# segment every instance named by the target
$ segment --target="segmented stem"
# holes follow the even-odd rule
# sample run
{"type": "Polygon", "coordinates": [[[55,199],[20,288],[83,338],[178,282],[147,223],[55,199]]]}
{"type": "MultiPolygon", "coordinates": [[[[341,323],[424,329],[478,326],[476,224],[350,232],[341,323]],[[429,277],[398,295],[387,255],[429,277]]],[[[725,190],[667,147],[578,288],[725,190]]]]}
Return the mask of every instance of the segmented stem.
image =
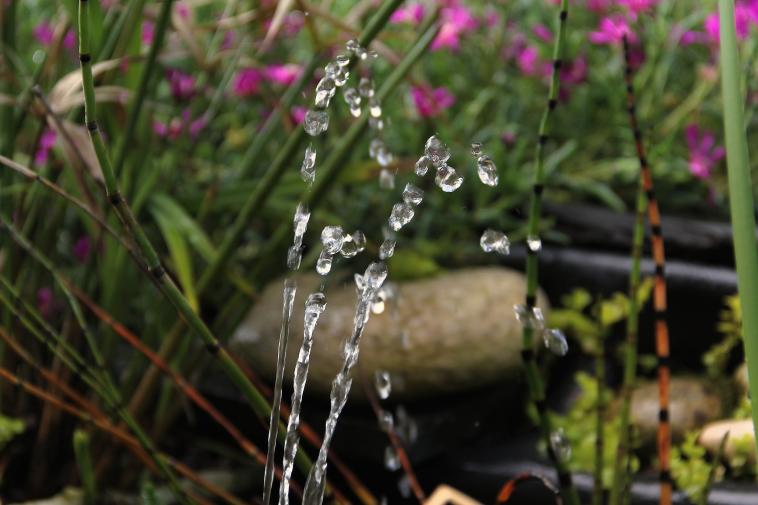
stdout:
{"type": "Polygon", "coordinates": [[[643,249],[645,214],[647,203],[642,179],[640,177],[638,185],[631,255],[632,260],[629,278],[629,301],[628,314],[626,322],[626,336],[624,354],[624,372],[622,390],[622,401],[619,416],[619,439],[614,466],[613,480],[609,505],[619,505],[622,493],[625,487],[625,480],[630,478],[627,471],[629,467],[628,461],[631,444],[630,417],[631,401],[636,381],[638,328],[639,318],[639,306],[637,295],[641,278],[641,258],[643,249]]]}
{"type": "MultiPolygon", "coordinates": [[[[539,238],[542,196],[544,186],[544,172],[543,151],[549,137],[549,122],[552,112],[556,107],[560,81],[560,72],[565,35],[565,26],[568,15],[568,0],[561,0],[558,28],[553,51],[553,67],[549,86],[547,106],[542,116],[539,126],[534,165],[534,181],[529,213],[528,232],[530,238],[539,238]]],[[[525,368],[530,399],[535,405],[543,438],[547,442],[548,454],[556,469],[563,499],[567,505],[579,505],[579,498],[566,462],[562,461],[553,451],[550,442],[550,437],[553,430],[553,423],[546,409],[544,385],[536,362],[534,350],[534,325],[524,324],[522,336],[522,357],[525,368]]],[[[527,252],[526,268],[527,288],[525,303],[526,308],[530,313],[536,305],[538,285],[538,248],[528,247],[527,252]]]]}
{"type": "Polygon", "coordinates": [[[653,298],[655,322],[656,353],[658,361],[657,370],[659,389],[659,420],[657,436],[657,447],[660,469],[659,477],[660,485],[660,505],[670,505],[672,500],[672,480],[670,470],[670,456],[671,440],[669,416],[669,381],[670,377],[669,358],[669,336],[668,331],[665,268],[665,255],[659,207],[655,196],[653,181],[637,119],[629,43],[625,34],[623,41],[628,116],[635,141],[636,150],[640,165],[640,174],[647,202],[647,212],[651,232],[650,239],[655,269],[653,298]]]}

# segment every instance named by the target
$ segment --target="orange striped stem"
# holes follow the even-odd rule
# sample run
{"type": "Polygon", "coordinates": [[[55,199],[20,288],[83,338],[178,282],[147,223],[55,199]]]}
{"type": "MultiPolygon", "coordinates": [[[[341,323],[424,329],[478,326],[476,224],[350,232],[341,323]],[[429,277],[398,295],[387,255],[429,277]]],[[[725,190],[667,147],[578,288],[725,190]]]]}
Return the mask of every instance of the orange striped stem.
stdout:
{"type": "Polygon", "coordinates": [[[657,436],[657,447],[660,469],[660,505],[670,505],[672,501],[672,481],[670,471],[670,459],[671,439],[669,417],[669,337],[667,319],[667,311],[664,244],[659,207],[655,195],[652,174],[648,163],[636,114],[632,67],[630,61],[630,52],[628,40],[624,35],[623,42],[628,117],[634,135],[636,150],[640,165],[640,173],[647,201],[647,213],[651,231],[650,240],[655,268],[653,299],[655,318],[656,353],[658,360],[657,370],[659,390],[659,420],[657,436]]]}

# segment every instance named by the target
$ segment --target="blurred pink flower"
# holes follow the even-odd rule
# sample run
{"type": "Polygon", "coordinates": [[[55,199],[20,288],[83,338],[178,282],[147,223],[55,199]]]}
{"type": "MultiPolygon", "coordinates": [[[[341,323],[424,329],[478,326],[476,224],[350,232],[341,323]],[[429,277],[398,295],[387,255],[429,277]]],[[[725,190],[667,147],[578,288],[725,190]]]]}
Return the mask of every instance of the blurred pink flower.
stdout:
{"type": "Polygon", "coordinates": [[[34,157],[34,164],[37,166],[41,166],[47,163],[49,157],[49,153],[55,145],[57,135],[55,131],[48,128],[45,129],[40,138],[39,145],[34,157]]]}
{"type": "Polygon", "coordinates": [[[572,85],[580,84],[586,80],[588,71],[588,64],[585,56],[580,55],[573,59],[564,63],[560,70],[560,80],[561,84],[572,85]]]}
{"type": "Polygon", "coordinates": [[[501,24],[501,17],[499,13],[494,9],[488,9],[485,13],[484,17],[484,21],[485,25],[489,28],[493,28],[501,24]]]}
{"type": "Polygon", "coordinates": [[[685,136],[689,152],[689,169],[693,176],[700,179],[708,179],[714,166],[724,157],[725,153],[724,148],[720,146],[715,146],[715,137],[713,133],[709,131],[700,129],[698,125],[694,124],[689,124],[685,130],[685,136]]]}
{"type": "Polygon", "coordinates": [[[263,71],[263,77],[272,82],[288,86],[294,82],[299,77],[303,70],[301,66],[297,64],[275,64],[267,66],[263,71]]]}
{"type": "MultiPolygon", "coordinates": [[[[737,2],[734,9],[736,33],[738,40],[744,40],[748,37],[750,29],[750,25],[758,23],[758,2],[754,0],[747,2],[737,2]]],[[[713,12],[707,16],[704,22],[705,31],[711,41],[715,43],[719,43],[720,37],[719,16],[718,12],[713,12]]]]}
{"type": "Polygon", "coordinates": [[[621,42],[625,34],[631,44],[636,42],[637,38],[634,32],[631,30],[627,21],[623,16],[617,15],[607,16],[602,18],[597,31],[591,32],[589,37],[591,42],[597,44],[617,44],[621,42]]]}
{"type": "Polygon", "coordinates": [[[589,10],[596,12],[604,12],[613,4],[613,0],[588,0],[586,5],[589,10]]]}
{"type": "Polygon", "coordinates": [[[233,92],[240,97],[247,97],[253,95],[258,91],[259,85],[263,78],[262,73],[257,69],[251,68],[240,69],[234,79],[233,86],[233,92]]]}
{"type": "Polygon", "coordinates": [[[304,120],[305,116],[307,112],[307,108],[302,106],[293,106],[290,111],[290,116],[292,120],[295,125],[300,125],[304,120]]]}
{"type": "Polygon", "coordinates": [[[503,143],[507,146],[512,146],[516,141],[516,135],[514,132],[510,131],[506,131],[501,134],[500,138],[503,143]]]}
{"type": "Polygon", "coordinates": [[[168,124],[157,120],[152,123],[153,131],[157,136],[171,140],[179,138],[183,128],[183,121],[179,118],[173,118],[168,124]]]}
{"type": "Polygon", "coordinates": [[[544,42],[550,42],[553,36],[551,31],[546,25],[542,24],[536,24],[532,29],[532,31],[536,37],[544,42]]]}
{"type": "Polygon", "coordinates": [[[77,40],[75,31],[73,29],[69,29],[64,36],[63,41],[63,47],[69,50],[74,50],[76,45],[76,40],[77,40]]]}
{"type": "Polygon", "coordinates": [[[450,108],[455,102],[455,98],[451,92],[446,88],[437,88],[433,89],[428,87],[415,86],[411,88],[411,97],[418,113],[422,117],[434,117],[446,109],[450,108]]]}
{"type": "Polygon", "coordinates": [[[42,317],[48,320],[52,318],[56,311],[58,306],[58,302],[55,298],[53,290],[49,287],[38,288],[37,295],[37,308],[42,317]]]}
{"type": "Polygon", "coordinates": [[[40,44],[48,46],[48,45],[52,44],[54,36],[54,32],[51,24],[46,21],[42,21],[36,26],[34,28],[32,32],[34,37],[40,44]]]}
{"type": "Polygon", "coordinates": [[[441,87],[434,89],[423,87],[411,87],[411,96],[415,106],[420,116],[425,118],[437,116],[440,113],[454,104],[455,98],[447,88],[441,87]]]}
{"type": "Polygon", "coordinates": [[[191,138],[195,139],[207,125],[208,121],[205,115],[201,115],[201,116],[194,120],[188,123],[188,132],[191,138]]]}
{"type": "Polygon", "coordinates": [[[394,11],[390,18],[390,22],[395,23],[408,23],[416,25],[422,21],[424,17],[425,9],[423,4],[419,2],[412,2],[404,7],[400,7],[394,11]]]}
{"type": "Polygon", "coordinates": [[[166,72],[166,76],[169,82],[171,93],[176,100],[188,100],[192,98],[196,91],[194,77],[186,73],[176,69],[168,69],[166,72]]]}
{"type": "Polygon", "coordinates": [[[175,10],[177,14],[181,17],[186,19],[189,18],[190,14],[190,9],[186,2],[182,1],[180,1],[175,4],[175,10]]]}
{"type": "Polygon", "coordinates": [[[522,73],[526,75],[533,76],[538,73],[538,62],[539,56],[537,47],[531,46],[526,46],[517,53],[516,60],[517,65],[522,73]]]}
{"type": "Polygon", "coordinates": [[[141,40],[143,44],[147,45],[151,45],[153,41],[154,33],[154,23],[149,20],[145,20],[142,25],[141,32],[141,40]]]}
{"type": "Polygon", "coordinates": [[[458,50],[460,46],[460,36],[465,33],[474,30],[478,27],[478,20],[473,16],[468,8],[460,4],[459,0],[448,0],[447,6],[442,8],[440,15],[442,21],[442,25],[439,32],[431,45],[431,49],[435,50],[443,48],[448,48],[454,51],[458,50]]]}
{"type": "Polygon", "coordinates": [[[76,260],[80,263],[85,263],[89,256],[91,249],[90,239],[87,235],[83,235],[75,242],[72,248],[72,253],[76,260]]]}
{"type": "Polygon", "coordinates": [[[634,15],[639,14],[652,9],[658,4],[658,0],[618,0],[618,4],[625,6],[628,11],[634,15]]]}
{"type": "Polygon", "coordinates": [[[221,49],[225,50],[230,49],[233,45],[235,38],[235,32],[231,30],[227,30],[224,34],[221,45],[221,49]]]}

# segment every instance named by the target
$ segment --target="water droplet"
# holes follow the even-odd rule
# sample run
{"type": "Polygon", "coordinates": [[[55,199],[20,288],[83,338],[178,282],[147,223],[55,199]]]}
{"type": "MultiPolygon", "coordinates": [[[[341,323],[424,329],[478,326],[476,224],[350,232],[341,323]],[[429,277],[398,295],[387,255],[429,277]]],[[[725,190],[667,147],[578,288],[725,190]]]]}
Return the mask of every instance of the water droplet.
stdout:
{"type": "Polygon", "coordinates": [[[385,167],[392,163],[394,158],[392,154],[386,147],[387,146],[382,145],[378,150],[376,154],[376,159],[380,166],[385,167]]]}
{"type": "Polygon", "coordinates": [[[354,279],[358,293],[361,293],[363,290],[365,285],[364,283],[363,276],[357,273],[354,273],[354,279]]]}
{"type": "Polygon", "coordinates": [[[396,409],[395,414],[396,434],[404,441],[409,444],[414,443],[418,437],[418,425],[415,420],[411,417],[403,406],[399,405],[396,409]]]}
{"type": "Polygon", "coordinates": [[[376,159],[379,150],[384,149],[384,143],[380,138],[372,139],[369,145],[369,155],[372,159],[376,159]]]}
{"type": "Polygon", "coordinates": [[[304,158],[302,164],[301,171],[301,175],[304,181],[309,184],[313,183],[315,179],[316,169],[315,171],[316,152],[312,144],[309,144],[305,151],[304,158]]]}
{"type": "Polygon", "coordinates": [[[404,475],[398,479],[398,489],[403,499],[408,499],[411,497],[412,491],[409,479],[407,475],[404,475]]]}
{"type": "Polygon", "coordinates": [[[369,99],[369,112],[372,118],[379,118],[382,114],[382,110],[381,105],[378,99],[374,96],[369,99]]]}
{"type": "Polygon", "coordinates": [[[443,144],[439,138],[435,136],[431,136],[425,143],[425,154],[432,162],[436,166],[442,166],[450,157],[450,152],[447,147],[443,144]]]}
{"type": "Polygon", "coordinates": [[[543,339],[545,347],[549,349],[554,354],[558,356],[565,356],[569,349],[566,337],[562,331],[558,329],[552,328],[550,329],[546,329],[543,333],[543,339]]]}
{"type": "Polygon", "coordinates": [[[419,205],[423,201],[424,191],[410,183],[407,183],[403,191],[402,195],[404,202],[415,206],[419,205]]]}
{"type": "Polygon", "coordinates": [[[489,186],[497,186],[499,179],[496,166],[494,162],[490,157],[483,156],[478,159],[477,166],[477,173],[482,183],[489,186]]]}
{"type": "Polygon", "coordinates": [[[400,460],[394,448],[390,445],[388,445],[385,450],[384,459],[384,464],[386,469],[390,471],[397,471],[401,466],[400,460]]]}
{"type": "Polygon", "coordinates": [[[398,203],[393,206],[389,220],[390,227],[396,232],[411,221],[415,214],[415,212],[412,206],[404,202],[402,203],[398,203]]]}
{"type": "Polygon", "coordinates": [[[297,207],[293,218],[294,230],[295,235],[301,237],[303,236],[307,228],[307,226],[311,214],[306,204],[300,202],[297,207]]]}
{"type": "Polygon", "coordinates": [[[373,83],[371,79],[367,77],[362,77],[359,82],[358,88],[360,95],[364,97],[369,98],[374,96],[374,88],[373,83]]]}
{"type": "Polygon", "coordinates": [[[341,255],[346,258],[351,258],[357,255],[359,251],[356,243],[351,235],[345,235],[342,242],[342,246],[340,252],[341,255]]]}
{"type": "Polygon", "coordinates": [[[314,104],[317,108],[323,109],[329,106],[331,98],[336,94],[336,85],[334,80],[331,76],[326,76],[318,82],[316,89],[316,94],[314,104]]]}
{"type": "Polygon", "coordinates": [[[293,245],[288,249],[287,260],[287,267],[291,270],[298,270],[301,264],[302,258],[301,246],[293,245]]]}
{"type": "Polygon", "coordinates": [[[330,77],[334,79],[336,75],[340,72],[342,67],[335,61],[331,62],[329,62],[324,68],[326,76],[330,77]]]}
{"type": "Polygon", "coordinates": [[[541,330],[544,326],[544,317],[540,308],[535,306],[530,312],[526,305],[518,304],[514,306],[514,312],[518,321],[525,327],[541,330]]]}
{"type": "Polygon", "coordinates": [[[394,189],[395,185],[395,177],[393,173],[386,168],[382,168],[380,172],[379,181],[380,188],[385,189],[394,189]]]}
{"type": "Polygon", "coordinates": [[[380,429],[385,431],[389,431],[393,430],[394,426],[394,419],[392,413],[388,411],[381,410],[378,415],[378,421],[380,429]]]}
{"type": "Polygon", "coordinates": [[[349,78],[350,74],[346,67],[344,68],[340,68],[338,73],[333,76],[334,81],[336,86],[340,87],[344,86],[347,82],[349,78]]]}
{"type": "Polygon", "coordinates": [[[304,120],[304,128],[307,133],[312,136],[316,136],[324,132],[328,129],[329,121],[329,116],[327,112],[323,110],[318,110],[310,109],[306,114],[304,120]]]}
{"type": "Polygon", "coordinates": [[[558,460],[565,463],[570,460],[572,451],[570,443],[561,428],[559,428],[550,434],[550,444],[553,452],[558,460]]]}
{"type": "Polygon", "coordinates": [[[526,241],[527,241],[527,245],[530,251],[535,253],[540,251],[542,247],[542,242],[539,236],[533,235],[528,235],[526,241]]]}
{"type": "Polygon", "coordinates": [[[361,111],[360,107],[352,107],[352,105],[349,109],[350,114],[354,117],[356,118],[360,117],[362,111],[361,111]]]}
{"type": "Polygon", "coordinates": [[[307,299],[305,305],[305,318],[307,319],[310,317],[317,317],[321,315],[324,311],[326,307],[326,298],[324,294],[320,292],[316,292],[310,294],[307,299]]]}
{"type": "Polygon", "coordinates": [[[369,120],[369,127],[374,130],[380,131],[384,129],[384,124],[385,124],[383,119],[379,118],[370,117],[369,120]]]}
{"type": "Polygon", "coordinates": [[[362,252],[365,248],[366,244],[366,237],[364,233],[360,230],[356,230],[352,235],[352,237],[358,248],[358,253],[362,252]]]}
{"type": "Polygon", "coordinates": [[[377,298],[371,305],[371,312],[374,314],[381,314],[384,312],[385,308],[385,302],[382,298],[377,298]]]}
{"type": "Polygon", "coordinates": [[[364,273],[363,278],[366,287],[373,290],[378,290],[384,282],[388,274],[386,263],[379,261],[381,262],[373,262],[369,265],[364,273]]]}
{"type": "Polygon", "coordinates": [[[471,152],[474,157],[478,159],[478,158],[482,156],[482,144],[480,143],[472,143],[471,146],[471,152]]]}
{"type": "Polygon", "coordinates": [[[346,47],[348,51],[352,52],[355,56],[363,60],[367,57],[366,51],[356,40],[352,39],[346,43],[346,47]]]}
{"type": "Polygon", "coordinates": [[[394,254],[394,250],[397,242],[393,239],[385,239],[382,243],[379,250],[379,258],[383,260],[390,258],[394,254]]]}
{"type": "Polygon", "coordinates": [[[463,182],[463,177],[457,174],[457,172],[451,167],[445,164],[437,168],[435,183],[445,192],[453,192],[461,186],[463,182]]]}
{"type": "Polygon", "coordinates": [[[332,258],[334,257],[325,250],[322,250],[319,257],[317,261],[316,268],[317,273],[321,275],[326,275],[330,272],[332,264],[332,258]]]}
{"type": "Polygon", "coordinates": [[[510,241],[503,232],[491,229],[486,229],[482,235],[480,241],[480,245],[483,251],[487,253],[493,252],[497,252],[498,254],[505,255],[509,254],[510,241]]]}
{"type": "Polygon", "coordinates": [[[391,374],[387,371],[379,370],[375,372],[375,388],[380,399],[384,400],[388,399],[391,393],[392,388],[391,379],[391,374]]]}
{"type": "Polygon", "coordinates": [[[350,60],[350,56],[343,53],[341,53],[336,56],[334,61],[337,65],[341,67],[345,67],[349,65],[350,60]]]}
{"type": "Polygon", "coordinates": [[[415,171],[416,175],[421,176],[427,175],[426,174],[430,168],[434,168],[432,161],[428,156],[424,155],[419,158],[415,165],[415,171]]]}
{"type": "Polygon", "coordinates": [[[346,103],[350,106],[360,106],[361,102],[361,97],[358,91],[355,88],[351,87],[345,89],[343,93],[343,97],[346,103]]]}
{"type": "Polygon", "coordinates": [[[321,235],[321,241],[326,252],[331,255],[337,254],[341,249],[344,237],[344,233],[342,227],[338,226],[327,226],[323,228],[321,235]]]}

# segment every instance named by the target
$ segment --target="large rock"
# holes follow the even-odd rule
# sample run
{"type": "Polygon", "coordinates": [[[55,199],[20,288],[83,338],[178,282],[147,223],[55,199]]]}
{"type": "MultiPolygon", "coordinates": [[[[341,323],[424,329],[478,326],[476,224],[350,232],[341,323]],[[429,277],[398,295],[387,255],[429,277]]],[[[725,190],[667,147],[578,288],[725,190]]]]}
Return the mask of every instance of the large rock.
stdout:
{"type": "Polygon", "coordinates": [[[731,459],[738,453],[738,446],[742,446],[741,454],[746,456],[751,463],[755,463],[755,450],[749,450],[755,443],[755,437],[752,420],[748,419],[742,420],[734,420],[730,419],[711,423],[704,427],[697,441],[702,445],[712,454],[716,453],[724,436],[728,433],[728,437],[725,445],[723,454],[727,460],[731,459]]]}
{"type": "MultiPolygon", "coordinates": [[[[526,278],[520,273],[502,268],[489,267],[465,269],[426,279],[397,284],[397,298],[380,314],[372,314],[361,343],[360,358],[353,375],[361,374],[372,382],[375,371],[388,371],[392,379],[392,400],[461,391],[512,377],[520,371],[521,328],[513,313],[513,305],[524,302],[526,278]]],[[[341,366],[344,341],[351,332],[356,301],[356,290],[352,280],[327,289],[327,307],[316,329],[307,388],[324,393],[329,391],[333,378],[341,366]]],[[[231,343],[233,350],[251,363],[257,372],[271,379],[275,374],[276,351],[281,322],[282,280],[267,285],[259,301],[236,332],[231,343]]],[[[288,358],[287,380],[291,380],[292,370],[302,341],[304,301],[308,294],[318,289],[321,279],[315,275],[299,275],[288,358]]],[[[364,395],[360,380],[352,388],[354,394],[364,395]]],[[[546,307],[546,298],[541,295],[539,306],[546,307]]]]}
{"type": "MultiPolygon", "coordinates": [[[[670,381],[669,398],[669,413],[672,435],[675,440],[681,440],[685,432],[691,430],[699,428],[709,422],[719,418],[723,408],[721,398],[716,389],[710,385],[707,381],[692,377],[672,377],[670,381]]],[[[648,381],[642,383],[635,389],[632,400],[632,420],[638,427],[643,440],[650,441],[655,438],[658,422],[659,405],[658,400],[658,381],[648,381]]]]}

